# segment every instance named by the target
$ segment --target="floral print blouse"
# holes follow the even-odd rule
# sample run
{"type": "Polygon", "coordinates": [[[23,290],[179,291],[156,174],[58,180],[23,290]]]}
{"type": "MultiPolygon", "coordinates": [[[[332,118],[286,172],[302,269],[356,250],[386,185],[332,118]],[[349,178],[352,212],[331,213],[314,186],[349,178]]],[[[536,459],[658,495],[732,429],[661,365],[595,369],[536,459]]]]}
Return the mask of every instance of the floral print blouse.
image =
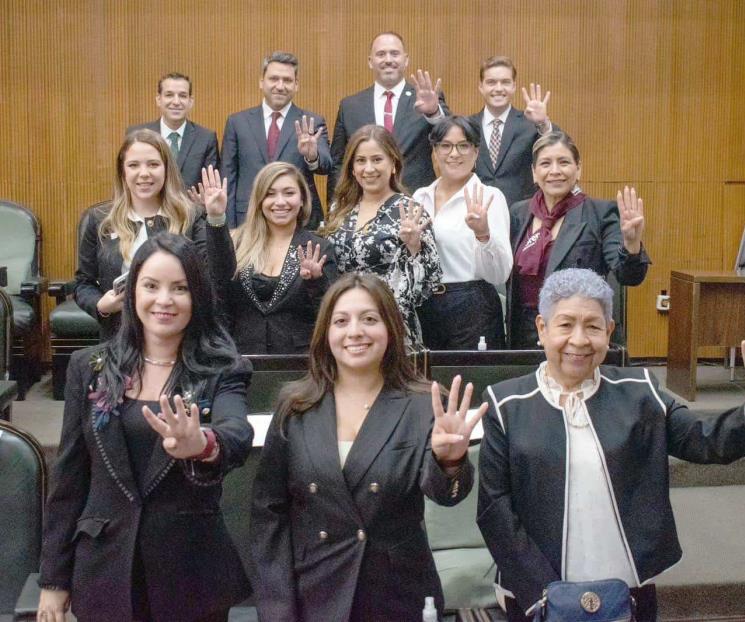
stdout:
{"type": "Polygon", "coordinates": [[[339,273],[355,271],[374,274],[386,282],[393,292],[403,317],[407,332],[407,348],[419,351],[423,346],[420,326],[416,310],[432,293],[441,280],[442,272],[429,216],[424,211],[422,216],[428,222],[421,236],[421,251],[415,256],[411,255],[406,245],[400,238],[400,209],[404,206],[409,210],[414,199],[401,194],[394,194],[379,208],[377,215],[357,231],[359,205],[352,209],[339,228],[328,236],[335,248],[339,273]]]}

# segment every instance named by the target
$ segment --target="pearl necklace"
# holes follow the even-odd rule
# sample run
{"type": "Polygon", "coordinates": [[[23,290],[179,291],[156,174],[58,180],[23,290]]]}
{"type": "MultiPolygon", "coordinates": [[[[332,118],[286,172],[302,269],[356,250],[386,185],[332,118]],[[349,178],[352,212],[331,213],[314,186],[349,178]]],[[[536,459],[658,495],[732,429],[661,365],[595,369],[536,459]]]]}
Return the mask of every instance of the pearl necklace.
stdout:
{"type": "Polygon", "coordinates": [[[167,367],[171,367],[176,364],[176,360],[164,361],[159,360],[151,359],[145,355],[144,360],[145,362],[155,366],[167,367]]]}

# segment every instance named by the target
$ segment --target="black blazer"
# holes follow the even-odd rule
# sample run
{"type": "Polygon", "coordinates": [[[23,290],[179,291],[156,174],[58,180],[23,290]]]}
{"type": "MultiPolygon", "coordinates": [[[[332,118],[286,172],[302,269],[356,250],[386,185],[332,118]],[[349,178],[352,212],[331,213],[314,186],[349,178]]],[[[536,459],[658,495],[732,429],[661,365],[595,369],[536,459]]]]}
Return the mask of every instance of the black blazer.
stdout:
{"type": "MultiPolygon", "coordinates": [[[[613,202],[586,197],[582,204],[570,210],[566,215],[553,245],[545,274],[546,278],[555,271],[566,268],[589,268],[604,277],[612,271],[620,285],[638,286],[645,278],[650,260],[643,247],[639,255],[630,255],[624,249],[617,205],[613,202]]],[[[510,236],[513,256],[533,219],[529,207],[530,199],[516,203],[510,207],[510,236]]],[[[508,337],[516,330],[515,322],[519,318],[514,311],[518,302],[514,280],[518,268],[515,264],[507,289],[508,313],[508,337]]]]}
{"type": "MultiPolygon", "coordinates": [[[[201,168],[211,165],[219,169],[220,163],[216,132],[187,120],[177,159],[177,162],[185,188],[196,186],[201,180],[201,168]]],[[[129,127],[125,133],[129,133],[138,129],[151,129],[160,135],[160,118],[159,120],[144,124],[129,127]]]]}
{"type": "MultiPolygon", "coordinates": [[[[112,288],[113,280],[123,273],[123,259],[119,250],[119,239],[108,237],[102,240],[99,236],[99,227],[111,208],[111,203],[100,206],[95,206],[84,212],[81,221],[87,218],[78,251],[78,267],[75,275],[74,298],[77,304],[92,317],[98,321],[102,339],[107,339],[112,336],[119,324],[119,314],[114,314],[108,317],[99,316],[96,305],[105,292],[112,288]]],[[[201,254],[205,255],[205,214],[200,211],[186,235],[195,242],[201,254]]],[[[146,220],[148,237],[169,229],[166,219],[159,215],[146,220]]]]}
{"type": "Polygon", "coordinates": [[[202,410],[202,423],[209,423],[220,441],[221,453],[214,464],[172,459],[157,440],[143,481],[148,482],[139,488],[134,478],[120,416],[111,415],[108,424],[96,431],[92,424],[92,402],[88,396],[95,374],[90,362],[101,346],[77,351],[72,355],[67,374],[64,420],[59,452],[54,468],[52,489],[47,501],[43,539],[40,584],[71,590],[72,611],[81,622],[105,620],[111,622],[131,620],[132,567],[137,549],[150,587],[149,601],[154,621],[194,621],[241,601],[250,591],[239,557],[227,531],[219,507],[223,475],[244,462],[251,446],[253,432],[246,420],[246,370],[210,377],[203,392],[195,396],[202,410]]]}
{"type": "MultiPolygon", "coordinates": [[[[397,106],[393,129],[393,134],[405,160],[402,175],[402,182],[411,194],[417,189],[429,185],[435,178],[429,141],[428,137],[432,127],[422,115],[416,112],[414,105],[416,95],[413,85],[406,83],[397,106]]],[[[329,177],[327,199],[328,206],[332,203],[335,186],[341,174],[342,163],[349,138],[362,126],[376,123],[374,104],[374,85],[369,88],[347,97],[340,102],[331,145],[331,153],[333,160],[333,171],[329,177]]],[[[445,101],[444,94],[440,93],[439,102],[444,114],[449,115],[449,110],[445,101]]]]}
{"type": "MultiPolygon", "coordinates": [[[[523,112],[513,107],[508,114],[503,130],[499,153],[496,166],[492,166],[487,143],[483,135],[476,164],[476,173],[484,184],[499,188],[505,196],[508,207],[517,201],[531,197],[536,189],[532,176],[532,149],[535,142],[540,136],[534,124],[525,117],[523,112]]],[[[480,133],[482,132],[483,110],[469,118],[480,133]]],[[[553,124],[553,131],[559,131],[559,127],[553,124]]]]}
{"type": "MultiPolygon", "coordinates": [[[[225,125],[222,149],[222,173],[228,180],[228,200],[227,215],[229,227],[235,228],[245,220],[247,208],[255,177],[264,166],[270,162],[267,152],[267,137],[264,122],[262,105],[231,114],[225,125]]],[[[321,116],[292,104],[282,125],[275,160],[293,164],[302,172],[308,184],[312,198],[312,216],[306,228],[315,229],[323,218],[321,203],[315,183],[314,174],[325,175],[330,172],[332,165],[325,120],[321,116]],[[312,172],[297,148],[295,121],[301,119],[303,115],[314,118],[315,129],[324,129],[318,140],[318,167],[312,172]]]]}
{"type": "Polygon", "coordinates": [[[226,312],[228,326],[241,354],[281,354],[304,353],[308,351],[320,302],[329,285],[338,277],[337,266],[333,246],[329,241],[303,229],[297,229],[294,235],[280,275],[280,281],[273,297],[266,304],[257,299],[249,276],[244,280],[235,276],[236,262],[234,247],[227,226],[218,227],[207,226],[207,254],[215,281],[219,297],[226,312]],[[305,280],[300,277],[296,251],[298,245],[306,246],[308,241],[321,246],[321,255],[327,255],[322,276],[317,279],[305,280]]]}
{"type": "Polygon", "coordinates": [[[423,526],[424,494],[443,505],[455,505],[466,497],[472,485],[473,467],[468,461],[452,480],[440,469],[429,446],[433,419],[430,394],[413,394],[385,388],[370,409],[342,469],[337,444],[334,394],[327,394],[319,404],[302,415],[288,418],[285,435],[280,432],[276,416],[270,427],[254,483],[251,540],[256,570],[257,604],[261,621],[420,620],[425,596],[435,596],[439,612],[444,608],[441,586],[423,526]]]}

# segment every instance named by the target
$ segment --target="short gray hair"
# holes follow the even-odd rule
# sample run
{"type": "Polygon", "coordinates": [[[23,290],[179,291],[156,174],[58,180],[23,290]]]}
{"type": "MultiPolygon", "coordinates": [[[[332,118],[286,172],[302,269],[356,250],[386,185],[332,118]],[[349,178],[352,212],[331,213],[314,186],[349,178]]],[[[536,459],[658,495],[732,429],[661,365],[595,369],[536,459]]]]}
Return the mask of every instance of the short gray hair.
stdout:
{"type": "Polygon", "coordinates": [[[589,269],[569,268],[554,272],[546,279],[540,291],[538,308],[541,315],[547,322],[552,315],[555,306],[559,301],[578,296],[597,301],[600,305],[607,323],[612,320],[613,300],[613,290],[603,278],[595,272],[589,269]]]}
{"type": "Polygon", "coordinates": [[[282,51],[275,51],[262,59],[262,65],[261,67],[262,77],[265,75],[268,65],[273,62],[292,66],[294,69],[295,78],[297,78],[299,71],[299,62],[297,57],[293,53],[282,51]]]}

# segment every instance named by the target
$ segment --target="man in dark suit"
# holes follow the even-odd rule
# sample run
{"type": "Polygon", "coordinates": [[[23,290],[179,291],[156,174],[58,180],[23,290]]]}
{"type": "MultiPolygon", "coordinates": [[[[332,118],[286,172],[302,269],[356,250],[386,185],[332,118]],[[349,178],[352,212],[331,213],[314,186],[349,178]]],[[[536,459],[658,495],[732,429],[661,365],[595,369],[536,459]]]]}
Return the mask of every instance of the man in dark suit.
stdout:
{"type": "Polygon", "coordinates": [[[482,131],[482,140],[476,164],[476,173],[483,183],[499,188],[505,196],[508,206],[520,200],[528,198],[535,192],[531,169],[533,144],[542,135],[552,131],[552,125],[547,114],[547,105],[550,95],[550,91],[542,98],[540,85],[530,84],[530,93],[523,87],[522,92],[526,106],[524,111],[513,108],[512,103],[516,90],[516,69],[511,59],[503,56],[495,56],[487,59],[481,64],[479,90],[485,102],[485,108],[479,113],[471,117],[472,122],[482,131]]]}
{"type": "Polygon", "coordinates": [[[354,132],[364,125],[375,124],[385,127],[392,132],[403,155],[404,163],[402,182],[412,194],[418,188],[429,185],[435,178],[428,136],[432,124],[449,113],[438,79],[434,87],[428,73],[420,70],[409,84],[404,77],[409,60],[402,37],[395,32],[385,32],[376,36],[371,45],[368,64],[374,75],[374,84],[366,89],[343,99],[340,104],[334,129],[331,151],[334,162],[334,171],[330,174],[327,198],[330,206],[335,186],[340,174],[347,143],[354,132]]]}
{"type": "Polygon", "coordinates": [[[149,123],[128,127],[127,133],[139,129],[150,129],[160,134],[171,145],[171,149],[177,157],[177,161],[184,184],[187,189],[201,181],[201,169],[211,164],[215,167],[219,167],[218,145],[216,132],[194,123],[187,118],[194,104],[192,92],[192,82],[188,76],[178,73],[168,73],[158,80],[158,92],[156,96],[156,103],[161,113],[161,119],[149,123]]]}
{"type": "Polygon", "coordinates": [[[307,229],[315,229],[322,219],[322,210],[313,175],[330,173],[332,164],[324,118],[294,105],[292,101],[299,88],[298,73],[298,60],[292,53],[275,52],[262,60],[262,76],[259,85],[264,97],[261,105],[232,114],[228,119],[224,130],[222,152],[223,172],[228,181],[228,195],[227,218],[229,227],[236,227],[244,221],[254,180],[259,171],[269,162],[280,161],[293,164],[303,173],[311,191],[312,201],[312,213],[307,229]]]}

